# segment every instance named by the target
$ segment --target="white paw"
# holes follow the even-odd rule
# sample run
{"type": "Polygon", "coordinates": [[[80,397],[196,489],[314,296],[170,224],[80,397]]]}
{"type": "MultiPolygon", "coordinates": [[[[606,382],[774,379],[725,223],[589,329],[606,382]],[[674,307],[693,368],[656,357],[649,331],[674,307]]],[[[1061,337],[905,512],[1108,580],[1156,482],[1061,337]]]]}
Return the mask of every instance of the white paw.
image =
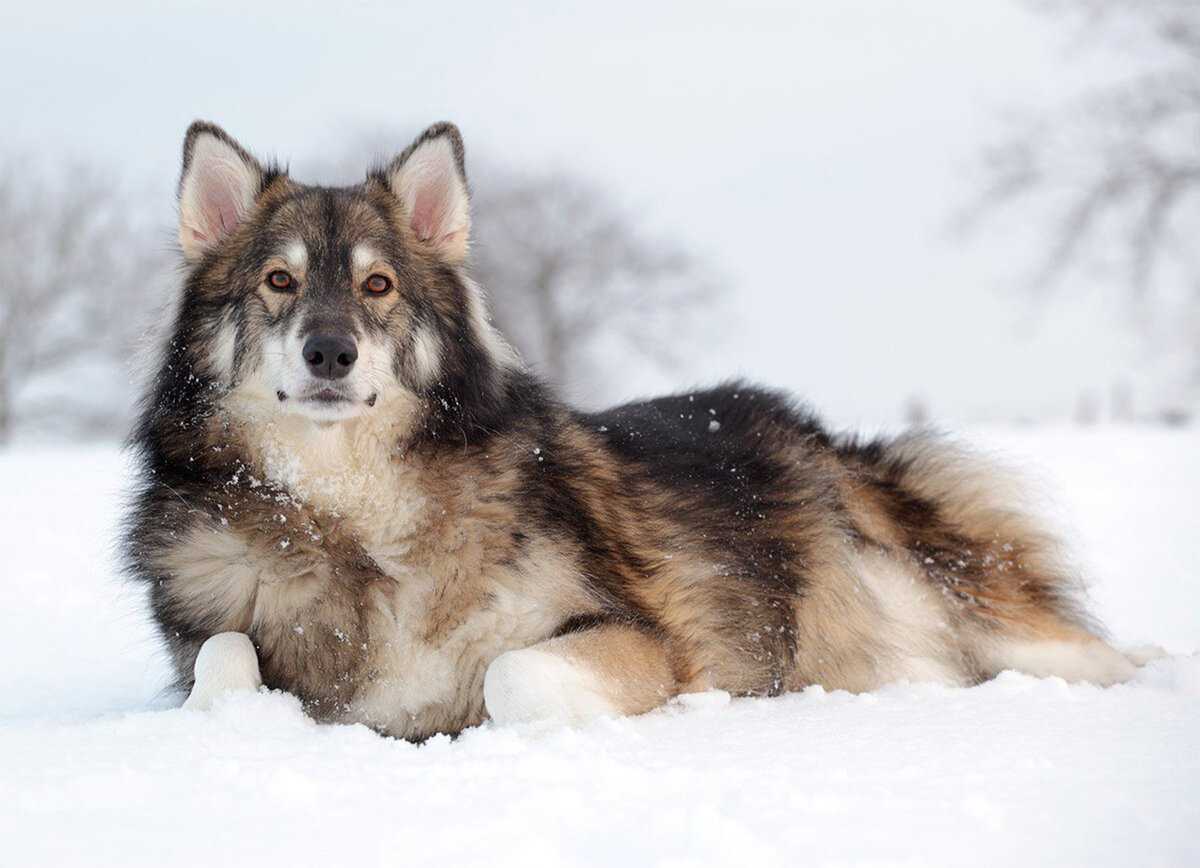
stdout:
{"type": "Polygon", "coordinates": [[[182,707],[190,709],[205,710],[210,708],[217,697],[231,691],[246,690],[250,691],[257,690],[262,684],[255,648],[247,635],[236,632],[227,632],[213,635],[202,645],[194,665],[195,682],[192,691],[182,707]]]}
{"type": "Polygon", "coordinates": [[[1144,666],[1150,662],[1168,657],[1169,655],[1163,648],[1153,645],[1140,645],[1121,648],[1121,653],[1132,663],[1136,666],[1144,666]]]}
{"type": "Polygon", "coordinates": [[[568,724],[580,723],[602,716],[614,716],[620,713],[605,696],[601,683],[594,673],[554,653],[534,648],[505,652],[493,661],[485,674],[484,695],[487,711],[492,720],[501,725],[537,721],[547,721],[568,724]]]}

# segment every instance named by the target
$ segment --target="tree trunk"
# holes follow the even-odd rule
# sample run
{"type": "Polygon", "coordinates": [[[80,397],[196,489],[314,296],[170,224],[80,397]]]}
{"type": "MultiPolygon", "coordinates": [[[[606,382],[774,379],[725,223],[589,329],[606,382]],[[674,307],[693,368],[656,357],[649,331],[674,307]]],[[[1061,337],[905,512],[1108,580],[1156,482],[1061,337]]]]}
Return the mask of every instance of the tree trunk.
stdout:
{"type": "Polygon", "coordinates": [[[0,447],[7,445],[11,439],[14,420],[11,401],[12,391],[8,375],[7,359],[12,329],[12,311],[3,311],[3,316],[0,320],[0,447]]]}
{"type": "MultiPolygon", "coordinates": [[[[8,386],[4,377],[2,367],[0,367],[0,447],[7,445],[11,437],[11,430],[12,422],[8,386]]],[[[2,356],[0,356],[0,364],[2,364],[2,356]]]]}
{"type": "Polygon", "coordinates": [[[534,283],[542,335],[542,348],[544,355],[542,363],[545,374],[559,385],[568,386],[570,378],[568,350],[566,343],[564,322],[558,308],[559,300],[556,296],[559,289],[555,266],[549,265],[543,268],[534,283]]]}

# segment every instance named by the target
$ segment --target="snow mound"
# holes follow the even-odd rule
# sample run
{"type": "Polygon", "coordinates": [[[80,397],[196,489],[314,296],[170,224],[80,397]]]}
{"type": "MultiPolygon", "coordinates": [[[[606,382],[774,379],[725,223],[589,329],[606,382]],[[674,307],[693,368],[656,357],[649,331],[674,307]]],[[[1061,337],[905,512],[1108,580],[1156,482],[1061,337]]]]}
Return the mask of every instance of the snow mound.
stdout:
{"type": "Polygon", "coordinates": [[[80,723],[12,722],[0,729],[0,798],[6,806],[4,840],[18,843],[21,863],[219,864],[265,858],[289,864],[393,863],[418,864],[924,864],[1183,865],[1200,858],[1194,827],[1200,816],[1194,796],[1200,778],[1200,657],[1155,661],[1131,684],[1105,689],[1009,673],[973,689],[902,683],[866,696],[812,689],[773,699],[732,699],[705,693],[639,718],[602,720],[579,729],[483,725],[455,739],[439,736],[420,746],[383,738],[363,727],[313,724],[292,696],[266,690],[220,696],[210,712],[175,709],[113,713],[80,723]]]}

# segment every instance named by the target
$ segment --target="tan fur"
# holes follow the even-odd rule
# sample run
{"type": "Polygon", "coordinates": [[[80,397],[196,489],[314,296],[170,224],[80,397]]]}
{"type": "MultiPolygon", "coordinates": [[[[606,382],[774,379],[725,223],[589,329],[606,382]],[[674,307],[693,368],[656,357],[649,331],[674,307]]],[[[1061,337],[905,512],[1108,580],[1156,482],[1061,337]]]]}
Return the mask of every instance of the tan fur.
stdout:
{"type": "Polygon", "coordinates": [[[607,625],[551,639],[532,647],[563,657],[575,665],[589,670],[596,676],[604,697],[618,713],[625,715],[641,714],[659,706],[679,692],[666,649],[659,640],[638,629],[621,625],[607,625]]]}
{"type": "MultiPolygon", "coordinates": [[[[689,529],[670,520],[669,493],[650,487],[632,491],[618,469],[582,432],[575,435],[581,466],[579,492],[613,535],[629,540],[645,572],[628,576],[640,604],[660,621],[663,633],[654,637],[635,627],[608,626],[539,642],[562,618],[601,607],[580,574],[572,545],[529,530],[533,540],[518,555],[512,545],[513,503],[520,478],[510,458],[533,447],[520,441],[441,464],[381,448],[401,422],[381,417],[324,431],[240,421],[233,430],[252,424],[250,473],[260,473],[265,487],[284,484],[304,502],[271,496],[230,509],[226,525],[191,530],[163,555],[162,566],[173,575],[180,604],[229,612],[212,629],[253,631],[276,650],[263,666],[268,679],[291,682],[322,718],[365,721],[396,735],[428,732],[483,720],[482,685],[487,664],[505,651],[533,644],[595,674],[610,704],[624,714],[645,712],[676,693],[718,688],[740,693],[799,688],[811,683],[860,692],[900,678],[968,684],[1006,665],[1028,661],[1041,674],[1054,660],[1033,651],[1010,654],[988,624],[1018,618],[1026,633],[1091,648],[1098,640],[1082,629],[1025,601],[1006,585],[979,587],[974,607],[928,580],[918,563],[892,545],[897,534],[877,506],[861,496],[852,514],[889,543],[877,548],[856,546],[836,527],[800,514],[796,532],[805,536],[811,585],[801,602],[762,600],[760,613],[732,630],[728,619],[744,608],[721,563],[688,548],[689,529]],[[782,662],[762,643],[794,618],[797,659],[782,662]]],[[[947,510],[966,533],[1013,540],[1017,520],[1001,508],[947,510]]],[[[930,495],[954,503],[932,466],[922,465],[930,495]]],[[[1026,552],[1040,554],[1026,534],[1026,552]]],[[[1095,673],[1084,665],[1067,671],[1095,673]]]]}
{"type": "Polygon", "coordinates": [[[770,695],[811,685],[862,692],[902,678],[969,685],[1008,667],[1110,683],[1129,677],[1133,664],[1103,643],[1075,605],[1075,582],[1055,546],[1004,476],[970,453],[925,434],[869,444],[835,436],[776,394],[735,387],[661,399],[590,417],[565,409],[528,374],[488,321],[482,291],[464,273],[469,227],[461,141],[451,126],[436,125],[388,168],[348,191],[309,188],[259,166],[222,132],[202,124],[193,136],[210,136],[222,159],[246,161],[233,182],[262,182],[219,238],[185,165],[184,231],[195,267],[168,358],[138,437],[155,463],[129,537],[137,572],[151,584],[155,613],[184,680],[205,638],[225,632],[246,632],[259,656],[263,684],[293,691],[320,720],[362,721],[392,735],[419,738],[483,722],[493,699],[514,722],[540,716],[568,718],[649,711],[675,694],[717,688],[741,695],[770,695]],[[346,336],[356,351],[339,375],[341,398],[311,392],[314,373],[300,349],[319,329],[346,336]],[[361,286],[373,272],[388,277],[393,291],[373,296],[361,286]],[[270,289],[266,276],[286,268],[296,281],[285,293],[270,289]]]}
{"type": "Polygon", "coordinates": [[[587,600],[567,579],[571,573],[556,552],[535,547],[525,557],[537,560],[536,570],[519,561],[508,568],[495,562],[504,558],[503,550],[487,547],[487,527],[480,528],[480,539],[458,541],[448,550],[437,544],[424,544],[402,563],[380,558],[377,572],[349,548],[330,563],[342,543],[312,528],[299,531],[309,538],[283,548],[279,543],[297,537],[280,529],[275,545],[247,541],[228,529],[193,533],[167,554],[162,565],[174,573],[170,591],[180,604],[232,613],[212,628],[251,632],[273,653],[263,664],[269,680],[288,682],[325,719],[360,719],[398,735],[446,728],[463,717],[477,722],[483,717],[477,687],[487,663],[502,651],[534,642],[587,600]],[[463,546],[475,547],[476,565],[464,557],[463,546]],[[485,589],[478,580],[485,574],[491,579],[485,589]]]}

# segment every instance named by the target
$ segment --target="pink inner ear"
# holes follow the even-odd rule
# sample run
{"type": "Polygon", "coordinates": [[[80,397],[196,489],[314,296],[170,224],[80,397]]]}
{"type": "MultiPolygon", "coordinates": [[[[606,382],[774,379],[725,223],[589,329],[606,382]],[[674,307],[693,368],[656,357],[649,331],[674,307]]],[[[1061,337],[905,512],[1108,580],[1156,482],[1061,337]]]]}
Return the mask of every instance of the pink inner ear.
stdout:
{"type": "Polygon", "coordinates": [[[451,142],[443,138],[436,138],[421,143],[396,170],[391,180],[393,189],[406,209],[411,230],[418,240],[433,247],[441,254],[451,258],[461,257],[465,252],[467,234],[469,230],[469,206],[465,182],[460,176],[451,142]]]}
{"type": "Polygon", "coordinates": [[[411,227],[419,239],[426,241],[438,238],[446,232],[447,207],[448,201],[453,192],[446,178],[442,176],[425,179],[426,183],[416,193],[411,215],[411,227]]]}
{"type": "Polygon", "coordinates": [[[204,177],[198,179],[201,193],[200,206],[209,236],[216,238],[222,237],[236,227],[241,218],[241,206],[233,185],[237,181],[215,165],[206,170],[204,177]]]}

